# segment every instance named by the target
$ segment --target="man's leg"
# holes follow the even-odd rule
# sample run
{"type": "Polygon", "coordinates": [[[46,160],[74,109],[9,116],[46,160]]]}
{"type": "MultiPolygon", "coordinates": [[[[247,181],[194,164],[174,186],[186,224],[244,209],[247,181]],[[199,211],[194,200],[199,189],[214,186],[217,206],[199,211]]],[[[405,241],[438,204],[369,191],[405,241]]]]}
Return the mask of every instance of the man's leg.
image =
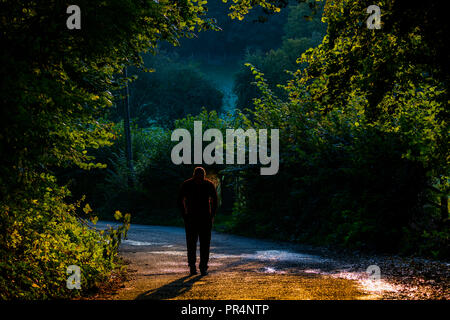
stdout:
{"type": "Polygon", "coordinates": [[[192,275],[196,273],[196,252],[197,246],[198,232],[196,227],[190,223],[186,223],[185,228],[186,234],[187,254],[188,260],[188,264],[192,275]]]}
{"type": "Polygon", "coordinates": [[[202,225],[199,231],[200,249],[200,263],[199,267],[202,274],[206,274],[207,268],[208,270],[208,265],[210,249],[211,231],[212,226],[211,223],[207,223],[202,225]]]}

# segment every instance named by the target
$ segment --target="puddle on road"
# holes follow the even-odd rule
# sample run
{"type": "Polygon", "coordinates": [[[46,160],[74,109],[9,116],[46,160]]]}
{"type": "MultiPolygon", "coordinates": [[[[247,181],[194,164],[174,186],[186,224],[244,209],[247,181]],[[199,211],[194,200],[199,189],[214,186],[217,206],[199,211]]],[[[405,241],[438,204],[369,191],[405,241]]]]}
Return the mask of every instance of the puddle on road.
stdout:
{"type": "Polygon", "coordinates": [[[258,272],[273,274],[283,274],[287,273],[285,271],[281,271],[276,269],[272,267],[265,267],[259,270],[261,271],[258,272]]]}
{"type": "MultiPolygon", "coordinates": [[[[209,258],[216,259],[245,259],[262,261],[283,262],[297,262],[318,263],[322,263],[331,261],[331,260],[316,256],[291,252],[282,250],[265,250],[263,251],[257,251],[254,253],[232,254],[227,254],[211,253],[209,258]]],[[[170,250],[168,251],[152,251],[151,253],[156,254],[177,255],[175,256],[186,255],[186,251],[178,251],[170,250]]]]}
{"type": "Polygon", "coordinates": [[[235,255],[231,254],[212,254],[211,256],[218,259],[225,258],[238,258],[245,259],[262,261],[283,262],[323,263],[331,261],[330,260],[317,256],[292,252],[283,250],[265,250],[263,251],[256,251],[255,253],[247,254],[239,254],[235,255]]]}
{"type": "Polygon", "coordinates": [[[301,271],[304,273],[315,274],[320,274],[323,272],[319,269],[306,269],[301,271]]]}
{"type": "Polygon", "coordinates": [[[167,274],[174,273],[186,273],[188,269],[186,268],[165,268],[167,269],[163,269],[159,270],[159,272],[167,274]]]}
{"type": "MultiPolygon", "coordinates": [[[[183,263],[172,261],[160,261],[159,260],[158,265],[171,266],[175,266],[186,265],[187,267],[187,262],[183,263]]],[[[224,264],[220,263],[214,262],[210,262],[209,261],[208,266],[212,267],[217,266],[221,266],[224,264]]]]}
{"type": "Polygon", "coordinates": [[[138,241],[126,239],[127,240],[122,240],[122,243],[127,245],[136,246],[148,246],[163,245],[167,243],[148,242],[142,241],[138,241]]]}
{"type": "Polygon", "coordinates": [[[290,251],[274,250],[268,250],[264,251],[257,251],[255,255],[250,255],[247,257],[251,259],[264,260],[283,261],[296,262],[328,262],[329,260],[321,257],[305,254],[289,252],[290,251]]]}

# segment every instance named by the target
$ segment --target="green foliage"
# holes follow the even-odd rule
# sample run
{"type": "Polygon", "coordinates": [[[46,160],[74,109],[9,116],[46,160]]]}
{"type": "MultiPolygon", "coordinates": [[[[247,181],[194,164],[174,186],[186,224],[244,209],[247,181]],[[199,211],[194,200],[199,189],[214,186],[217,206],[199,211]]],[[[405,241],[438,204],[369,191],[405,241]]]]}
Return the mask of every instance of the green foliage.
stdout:
{"type": "MultiPolygon", "coordinates": [[[[380,2],[384,9],[384,31],[377,33],[360,26],[360,22],[364,20],[363,9],[367,7],[367,1],[344,1],[339,3],[327,3],[324,19],[329,25],[326,37],[321,45],[303,55],[301,61],[309,65],[308,69],[297,72],[295,79],[289,84],[287,89],[295,102],[301,101],[301,91],[307,83],[312,82],[307,88],[313,100],[319,104],[322,112],[334,109],[345,113],[357,111],[358,124],[364,122],[386,134],[392,133],[398,136],[409,147],[403,156],[414,161],[420,161],[425,168],[431,184],[435,184],[434,180],[439,181],[439,189],[441,194],[447,197],[449,192],[448,107],[448,80],[440,74],[439,69],[447,65],[427,57],[436,55],[427,34],[428,21],[409,27],[408,33],[404,31],[405,18],[398,20],[397,16],[402,9],[400,3],[380,2]]],[[[433,6],[425,10],[424,15],[433,14],[439,16],[435,11],[439,9],[433,6]]],[[[444,208],[447,213],[443,218],[448,218],[448,209],[444,208]]]]}
{"type": "MultiPolygon", "coordinates": [[[[113,267],[119,242],[127,228],[111,229],[108,234],[100,235],[84,226],[84,218],[77,218],[78,203],[71,204],[70,193],[55,180],[54,175],[64,176],[64,172],[80,169],[94,171],[105,166],[93,157],[101,149],[112,145],[115,136],[105,110],[113,104],[113,92],[121,88],[127,79],[120,76],[124,67],[131,65],[142,69],[141,53],[155,50],[158,42],[164,40],[176,45],[180,36],[192,37],[196,31],[215,28],[211,20],[202,18],[206,10],[204,1],[124,1],[120,0],[100,1],[77,1],[82,13],[82,30],[69,30],[65,27],[67,3],[59,1],[38,2],[25,0],[1,2],[0,25],[2,37],[2,52],[0,56],[1,97],[0,120],[0,152],[3,161],[0,167],[1,248],[1,297],[5,299],[20,298],[43,298],[70,297],[81,292],[65,290],[66,266],[77,263],[82,269],[82,294],[106,278],[113,267]]],[[[83,212],[90,212],[90,207],[85,206],[83,212]]]]}
{"type": "MultiPolygon", "coordinates": [[[[449,222],[448,217],[449,166],[448,141],[448,80],[437,68],[448,66],[443,61],[430,59],[436,53],[429,32],[429,22],[420,23],[425,18],[415,15],[416,20],[412,21],[401,15],[402,19],[396,20],[402,7],[396,2],[382,2],[384,26],[381,31],[369,30],[364,25],[366,17],[365,10],[370,3],[363,1],[330,1],[326,3],[323,20],[328,24],[327,34],[320,45],[305,52],[298,61],[301,65],[284,87],[285,93],[278,97],[277,93],[265,78],[265,74],[249,63],[260,96],[254,100],[253,127],[280,128],[280,171],[276,177],[259,177],[257,172],[247,171],[241,174],[243,181],[241,202],[236,209],[239,220],[235,222],[238,229],[240,220],[255,226],[248,234],[268,235],[271,227],[279,229],[285,239],[321,243],[331,243],[348,247],[390,252],[415,253],[436,258],[448,257],[449,222]]],[[[436,7],[424,8],[424,17],[435,13],[436,7]]]]}
{"type": "Polygon", "coordinates": [[[161,46],[168,51],[175,51],[182,56],[187,58],[193,56],[207,63],[222,64],[226,61],[232,62],[234,65],[236,59],[241,59],[243,54],[247,50],[259,50],[266,51],[280,46],[283,34],[283,27],[287,18],[287,10],[283,10],[277,14],[272,11],[263,10],[261,7],[255,8],[249,12],[246,18],[242,20],[229,18],[229,5],[219,1],[208,1],[208,11],[206,17],[214,18],[217,22],[218,27],[220,27],[220,31],[208,31],[198,34],[198,37],[191,39],[181,39],[180,46],[172,48],[167,45],[161,46]]]}
{"type": "MultiPolygon", "coordinates": [[[[160,41],[178,46],[180,37],[195,37],[198,31],[217,30],[216,21],[207,15],[206,1],[134,1],[126,0],[92,1],[81,0],[77,3],[82,9],[82,30],[68,30],[65,26],[67,4],[57,1],[6,1],[1,3],[0,18],[2,49],[0,56],[1,97],[0,120],[0,257],[0,299],[29,299],[70,298],[91,292],[118,266],[117,251],[121,240],[126,234],[131,217],[120,212],[133,212],[133,222],[181,223],[174,201],[180,182],[192,174],[193,165],[175,166],[169,158],[173,145],[170,128],[186,128],[192,132],[194,121],[201,120],[204,128],[280,128],[280,172],[275,176],[260,176],[257,166],[209,166],[208,172],[220,188],[233,190],[233,213],[219,218],[222,230],[287,240],[340,245],[350,248],[420,254],[436,258],[448,258],[449,238],[448,196],[449,192],[448,115],[450,68],[446,37],[450,29],[444,5],[426,2],[417,7],[402,1],[378,1],[383,13],[381,30],[369,30],[364,26],[370,1],[326,1],[323,18],[313,14],[323,8],[313,1],[289,7],[274,24],[263,27],[238,24],[231,33],[223,32],[220,46],[209,43],[208,52],[221,52],[233,42],[237,51],[248,46],[247,66],[238,73],[235,90],[240,108],[254,107],[250,114],[218,116],[222,95],[192,66],[173,58],[148,56],[147,66],[157,70],[152,73],[144,73],[143,53],[156,53],[160,41]],[[128,80],[121,75],[125,66],[138,77],[131,88],[133,154],[135,173],[133,185],[128,184],[129,171],[124,154],[123,125],[120,121],[120,102],[114,97],[128,80]],[[82,291],[68,290],[66,268],[73,264],[81,267],[82,291]],[[123,226],[99,232],[92,230],[88,221],[95,224],[98,219],[93,211],[105,218],[123,220],[123,226]],[[282,43],[274,41],[284,31],[282,43]]],[[[285,0],[236,0],[229,3],[231,19],[241,20],[256,6],[261,7],[259,21],[287,5],[285,0]]],[[[222,20],[219,24],[227,29],[231,24],[222,20]]]]}
{"type": "Polygon", "coordinates": [[[195,114],[200,112],[203,107],[209,110],[220,110],[222,106],[223,93],[214,87],[213,82],[205,77],[192,62],[181,61],[176,57],[169,57],[160,52],[157,56],[145,56],[145,62],[146,66],[152,68],[154,72],[142,72],[137,71],[137,79],[130,86],[130,112],[131,116],[140,127],[147,127],[155,123],[161,126],[172,126],[174,120],[182,118],[189,114],[195,114]]]}
{"type": "MultiPolygon", "coordinates": [[[[285,90],[276,85],[286,83],[291,77],[290,72],[297,70],[299,66],[297,60],[304,52],[320,43],[325,33],[325,24],[321,22],[321,17],[322,5],[315,9],[319,11],[314,14],[312,9],[308,7],[305,3],[290,6],[286,9],[288,12],[287,21],[284,27],[284,35],[282,45],[277,49],[271,49],[264,53],[258,52],[247,52],[244,61],[258,68],[267,80],[272,91],[278,95],[281,99],[286,99],[287,95],[285,90]]],[[[255,85],[252,74],[244,65],[235,76],[235,84],[233,90],[237,97],[237,105],[240,109],[251,108],[253,104],[253,99],[259,96],[259,91],[255,85]]]]}
{"type": "Polygon", "coordinates": [[[197,2],[186,1],[178,7],[177,3],[145,1],[139,7],[132,1],[114,1],[83,1],[76,3],[83,11],[83,28],[78,32],[65,29],[66,9],[67,5],[58,1],[52,1],[40,4],[28,1],[7,1],[3,6],[1,17],[5,51],[1,57],[1,77],[9,81],[1,87],[2,105],[9,107],[1,110],[2,139],[1,154],[11,154],[3,170],[14,170],[2,173],[2,185],[14,184],[20,168],[32,168],[46,166],[65,166],[75,164],[83,168],[92,168],[91,157],[83,152],[87,148],[108,145],[111,138],[108,125],[102,118],[105,107],[112,105],[111,91],[121,84],[112,76],[121,72],[126,64],[142,65],[141,52],[154,48],[161,39],[176,43],[179,36],[191,36],[195,30],[211,27],[210,23],[199,18],[206,9],[197,2]]]}
{"type": "Polygon", "coordinates": [[[106,280],[112,270],[118,267],[118,261],[116,255],[118,245],[128,230],[130,216],[117,217],[124,221],[124,225],[116,229],[105,230],[100,232],[94,231],[87,221],[91,220],[95,225],[96,217],[92,215],[92,210],[87,203],[82,209],[82,200],[72,204],[66,204],[65,199],[70,193],[67,188],[58,186],[55,180],[51,175],[42,174],[31,177],[27,189],[22,190],[20,194],[10,195],[2,203],[0,208],[2,217],[0,243],[0,254],[2,258],[0,265],[0,299],[43,299],[68,297],[74,297],[91,292],[96,289],[99,283],[106,280]],[[78,265],[81,270],[81,290],[69,290],[66,286],[67,275],[66,270],[69,265],[78,265]]]}
{"type": "Polygon", "coordinates": [[[294,39],[309,38],[317,44],[321,42],[326,30],[326,24],[321,21],[324,1],[321,1],[316,3],[313,7],[309,6],[305,3],[300,3],[295,5],[291,5],[286,9],[289,10],[287,21],[284,27],[284,39],[294,39]]]}

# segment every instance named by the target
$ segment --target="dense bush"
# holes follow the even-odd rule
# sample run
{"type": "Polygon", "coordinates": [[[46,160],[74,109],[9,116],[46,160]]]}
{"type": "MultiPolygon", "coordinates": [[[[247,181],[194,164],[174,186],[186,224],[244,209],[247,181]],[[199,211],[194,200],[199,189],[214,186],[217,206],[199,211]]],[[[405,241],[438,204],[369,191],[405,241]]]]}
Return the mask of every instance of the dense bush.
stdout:
{"type": "MultiPolygon", "coordinates": [[[[89,294],[96,290],[100,284],[108,279],[111,272],[120,265],[116,255],[118,246],[128,230],[129,215],[124,216],[126,224],[120,228],[101,231],[94,231],[89,221],[96,222],[96,217],[92,214],[90,206],[82,201],[70,204],[65,200],[70,194],[66,187],[61,187],[56,183],[56,179],[50,175],[41,174],[29,177],[29,187],[7,197],[0,205],[2,219],[0,227],[0,254],[2,258],[0,262],[0,299],[33,299],[66,298],[89,294]],[[65,284],[69,276],[66,272],[69,265],[77,265],[81,272],[81,290],[69,290],[65,284]]],[[[121,214],[116,211],[116,217],[121,219],[121,214]]]]}
{"type": "MultiPolygon", "coordinates": [[[[397,137],[374,130],[361,131],[347,132],[347,136],[330,136],[320,141],[320,146],[310,143],[315,137],[307,138],[296,146],[301,150],[295,161],[289,159],[292,154],[291,146],[285,143],[280,146],[285,150],[281,156],[284,160],[278,175],[273,177],[261,177],[258,172],[244,172],[242,176],[241,197],[234,214],[234,224],[230,228],[245,234],[319,244],[329,244],[350,248],[389,252],[420,253],[426,255],[431,253],[413,246],[427,241],[422,237],[423,230],[431,228],[440,221],[435,209],[433,213],[424,214],[423,208],[431,196],[426,192],[427,180],[424,168],[419,163],[402,158],[405,148],[397,137]]],[[[440,248],[440,254],[444,256],[445,250],[440,244],[435,243],[434,250],[440,248]]]]}

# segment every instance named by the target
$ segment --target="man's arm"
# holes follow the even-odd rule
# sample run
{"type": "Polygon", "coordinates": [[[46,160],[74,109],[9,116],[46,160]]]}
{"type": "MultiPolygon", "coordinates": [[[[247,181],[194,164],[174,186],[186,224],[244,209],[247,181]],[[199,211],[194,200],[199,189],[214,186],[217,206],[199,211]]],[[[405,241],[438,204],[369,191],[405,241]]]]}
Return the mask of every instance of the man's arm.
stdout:
{"type": "Polygon", "coordinates": [[[184,182],[180,187],[177,200],[177,206],[183,218],[186,216],[186,209],[184,200],[185,198],[185,191],[184,182]]]}
{"type": "Polygon", "coordinates": [[[211,207],[211,216],[213,220],[216,214],[218,203],[218,197],[216,189],[213,183],[211,183],[210,186],[211,186],[210,189],[211,207]]]}

